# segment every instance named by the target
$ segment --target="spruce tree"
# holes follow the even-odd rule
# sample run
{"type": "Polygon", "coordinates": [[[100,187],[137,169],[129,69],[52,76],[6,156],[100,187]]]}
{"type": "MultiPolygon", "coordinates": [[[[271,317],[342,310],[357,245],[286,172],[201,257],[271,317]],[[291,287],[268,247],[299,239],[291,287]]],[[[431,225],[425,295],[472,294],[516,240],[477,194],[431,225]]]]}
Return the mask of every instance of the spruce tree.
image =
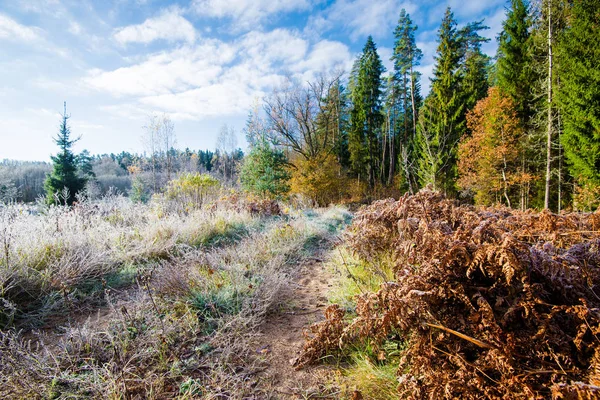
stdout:
{"type": "Polygon", "coordinates": [[[483,25],[482,21],[472,23],[468,24],[460,30],[460,37],[462,42],[463,48],[464,59],[462,63],[463,74],[462,83],[462,91],[465,111],[472,110],[477,102],[487,96],[488,88],[488,74],[490,58],[481,52],[481,44],[491,40],[483,37],[478,34],[479,30],[489,29],[489,27],[483,25]]]}
{"type": "Polygon", "coordinates": [[[77,161],[75,156],[72,151],[72,146],[78,139],[71,140],[70,136],[71,132],[67,122],[70,117],[66,111],[66,101],[58,135],[54,138],[54,142],[59,146],[60,151],[56,156],[52,156],[53,168],[51,172],[47,177],[44,185],[47,195],[47,200],[49,204],[54,204],[58,202],[67,205],[72,205],[76,198],[77,194],[85,188],[86,179],[78,174],[77,161]]]}
{"type": "Polygon", "coordinates": [[[267,142],[265,138],[259,138],[252,147],[249,153],[245,158],[241,167],[240,176],[240,181],[244,189],[265,198],[277,198],[287,193],[290,188],[289,184],[290,174],[287,168],[288,164],[285,155],[281,150],[274,148],[267,142]]]}
{"type": "Polygon", "coordinates": [[[517,115],[525,129],[529,128],[530,122],[532,117],[533,87],[535,79],[532,79],[532,61],[530,33],[531,23],[528,13],[528,4],[523,0],[511,0],[510,7],[507,12],[506,19],[503,23],[503,29],[498,38],[499,43],[497,59],[497,79],[499,88],[512,99],[517,109],[517,115]]]}
{"type": "Polygon", "coordinates": [[[377,52],[377,48],[370,35],[355,66],[355,75],[351,77],[352,97],[353,108],[351,112],[351,125],[349,139],[350,160],[355,171],[360,176],[367,176],[370,188],[374,187],[376,179],[381,176],[377,173],[380,157],[380,141],[378,136],[383,120],[381,96],[382,88],[381,75],[385,69],[377,52]]]}
{"type": "Polygon", "coordinates": [[[600,14],[598,10],[598,2],[594,0],[579,0],[573,3],[571,18],[568,29],[559,37],[558,53],[560,58],[559,67],[560,82],[558,96],[561,112],[564,122],[564,132],[561,137],[561,141],[572,175],[583,184],[590,184],[596,187],[600,184],[600,48],[600,14]]]}
{"type": "Polygon", "coordinates": [[[414,154],[414,144],[416,132],[417,111],[420,105],[419,80],[420,74],[413,69],[419,64],[422,57],[422,51],[416,47],[415,32],[417,28],[403,8],[400,13],[398,24],[394,32],[394,52],[391,59],[394,63],[394,84],[396,101],[389,102],[394,106],[399,103],[400,117],[393,119],[400,122],[397,127],[400,144],[398,153],[401,165],[403,169],[408,190],[412,192],[416,190],[416,178],[413,164],[414,154]]]}
{"type": "Polygon", "coordinates": [[[420,121],[417,141],[419,149],[419,177],[423,185],[431,184],[437,189],[442,189],[447,193],[453,193],[456,176],[456,148],[459,140],[465,128],[463,97],[461,91],[461,73],[460,68],[463,55],[463,45],[460,34],[457,30],[454,15],[448,6],[438,33],[438,45],[430,93],[424,104],[420,121]]]}

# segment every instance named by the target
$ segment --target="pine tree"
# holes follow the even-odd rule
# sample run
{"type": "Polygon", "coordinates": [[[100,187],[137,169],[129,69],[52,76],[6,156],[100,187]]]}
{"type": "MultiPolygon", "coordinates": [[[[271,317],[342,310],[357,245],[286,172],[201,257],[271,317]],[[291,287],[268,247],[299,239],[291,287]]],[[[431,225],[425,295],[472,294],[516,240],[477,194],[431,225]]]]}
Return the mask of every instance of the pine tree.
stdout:
{"type": "Polygon", "coordinates": [[[356,66],[355,76],[351,77],[352,89],[351,95],[353,106],[351,113],[351,125],[349,139],[350,160],[355,171],[360,176],[367,175],[369,186],[373,188],[376,181],[381,175],[377,173],[380,160],[380,139],[378,135],[383,121],[381,96],[382,90],[381,75],[385,69],[377,52],[377,48],[371,36],[369,36],[356,66]]]}
{"type": "MultiPolygon", "coordinates": [[[[394,52],[391,58],[394,63],[394,81],[391,85],[396,89],[394,95],[396,101],[389,102],[393,112],[397,107],[402,115],[393,119],[394,122],[401,121],[397,128],[399,132],[399,157],[409,191],[413,193],[416,189],[416,180],[414,168],[412,161],[414,157],[414,144],[417,126],[416,122],[418,117],[417,111],[420,105],[419,82],[419,74],[413,68],[419,64],[422,57],[422,51],[416,47],[415,34],[417,28],[403,8],[400,13],[399,20],[394,32],[395,39],[394,52]],[[399,107],[395,105],[399,102],[399,107]]],[[[395,113],[391,115],[396,117],[395,113]]]]}
{"type": "Polygon", "coordinates": [[[51,204],[55,204],[58,198],[62,197],[59,201],[65,204],[71,205],[75,200],[77,194],[85,188],[86,179],[82,177],[78,174],[76,158],[71,149],[73,145],[78,139],[72,140],[69,138],[71,133],[67,123],[69,116],[66,111],[66,102],[65,102],[59,134],[54,138],[54,142],[60,147],[60,151],[56,156],[52,156],[53,167],[44,184],[47,195],[47,201],[51,204]]]}
{"type": "Polygon", "coordinates": [[[590,186],[592,191],[597,189],[600,183],[600,66],[598,62],[600,58],[600,14],[598,10],[598,2],[594,0],[578,0],[573,3],[569,25],[565,32],[559,36],[558,53],[560,59],[558,67],[560,82],[558,93],[558,98],[564,122],[564,132],[561,137],[561,142],[572,174],[581,186],[590,186]]]}

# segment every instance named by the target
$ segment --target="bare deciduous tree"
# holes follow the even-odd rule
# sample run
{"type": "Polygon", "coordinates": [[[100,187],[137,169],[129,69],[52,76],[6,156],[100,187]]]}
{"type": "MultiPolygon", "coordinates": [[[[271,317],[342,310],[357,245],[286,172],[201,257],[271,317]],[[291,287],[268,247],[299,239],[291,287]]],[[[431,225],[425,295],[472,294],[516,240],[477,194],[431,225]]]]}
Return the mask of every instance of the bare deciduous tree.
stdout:
{"type": "Polygon", "coordinates": [[[332,146],[333,139],[331,129],[319,129],[317,117],[322,114],[328,105],[327,98],[334,85],[338,85],[342,73],[338,72],[330,76],[320,75],[315,81],[303,84],[299,81],[289,77],[265,99],[264,107],[270,126],[269,134],[271,141],[301,155],[306,159],[311,159],[324,151],[329,151],[332,146]]]}
{"type": "Polygon", "coordinates": [[[143,128],[145,132],[142,137],[142,141],[145,150],[149,155],[153,180],[153,189],[155,193],[160,188],[159,176],[159,171],[165,171],[167,180],[170,181],[173,170],[173,158],[171,150],[176,145],[176,138],[174,128],[174,124],[168,115],[164,114],[160,116],[153,114],[148,117],[147,123],[143,128]]]}

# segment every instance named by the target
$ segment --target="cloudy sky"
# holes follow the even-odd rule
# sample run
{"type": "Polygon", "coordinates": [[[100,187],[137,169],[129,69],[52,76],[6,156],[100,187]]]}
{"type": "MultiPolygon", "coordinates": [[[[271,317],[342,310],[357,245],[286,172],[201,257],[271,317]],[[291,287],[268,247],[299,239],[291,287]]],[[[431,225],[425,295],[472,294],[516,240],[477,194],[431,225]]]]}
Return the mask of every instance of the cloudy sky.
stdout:
{"type": "Polygon", "coordinates": [[[438,27],[446,7],[451,6],[460,25],[483,18],[490,29],[484,33],[493,40],[484,46],[486,53],[494,55],[496,47],[495,38],[501,27],[507,0],[339,0],[335,1],[313,0],[0,0],[0,159],[46,160],[57,150],[51,139],[56,134],[64,100],[67,104],[73,134],[81,137],[75,151],[86,148],[95,154],[125,151],[140,152],[144,124],[151,113],[168,113],[174,121],[179,148],[214,149],[217,132],[224,123],[234,127],[243,146],[242,129],[249,111],[287,73],[307,81],[317,72],[341,68],[348,71],[369,35],[373,36],[385,65],[389,70],[394,28],[401,8],[405,8],[419,28],[416,41],[424,53],[421,67],[424,89],[428,90],[438,27]]]}

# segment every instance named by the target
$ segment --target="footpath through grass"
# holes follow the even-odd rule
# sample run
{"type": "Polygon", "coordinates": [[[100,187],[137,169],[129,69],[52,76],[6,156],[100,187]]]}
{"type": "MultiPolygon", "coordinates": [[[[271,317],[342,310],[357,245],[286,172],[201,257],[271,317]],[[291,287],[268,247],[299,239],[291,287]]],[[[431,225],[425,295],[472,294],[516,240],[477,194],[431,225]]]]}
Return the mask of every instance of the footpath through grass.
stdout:
{"type": "Polygon", "coordinates": [[[279,305],[278,293],[289,283],[300,263],[334,236],[351,218],[347,210],[336,208],[307,212],[291,210],[282,215],[268,216],[252,215],[241,209],[197,210],[186,215],[166,214],[149,206],[132,204],[118,198],[109,203],[78,210],[56,209],[44,215],[26,215],[4,209],[3,239],[9,254],[0,261],[0,316],[0,395],[4,398],[242,398],[252,395],[254,389],[247,378],[257,372],[254,350],[248,346],[267,313],[279,305]]]}

